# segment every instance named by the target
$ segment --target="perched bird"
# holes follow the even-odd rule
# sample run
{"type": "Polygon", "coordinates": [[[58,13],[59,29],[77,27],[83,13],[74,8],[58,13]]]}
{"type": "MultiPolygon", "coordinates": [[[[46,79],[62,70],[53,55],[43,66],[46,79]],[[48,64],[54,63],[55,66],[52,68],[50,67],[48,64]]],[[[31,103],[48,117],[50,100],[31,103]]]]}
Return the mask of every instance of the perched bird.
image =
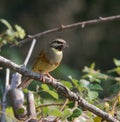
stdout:
{"type": "MultiPolygon", "coordinates": [[[[67,47],[68,47],[68,46],[65,40],[58,38],[56,39],[55,39],[47,45],[47,47],[43,50],[42,51],[35,60],[34,64],[32,68],[32,71],[38,73],[42,74],[41,75],[41,79],[39,80],[43,80],[44,83],[44,75],[46,75],[51,78],[53,77],[48,73],[50,72],[57,68],[60,64],[63,57],[63,49],[67,47]]],[[[32,79],[28,78],[26,80],[21,83],[18,87],[26,88],[30,83],[31,83],[32,79]]]]}

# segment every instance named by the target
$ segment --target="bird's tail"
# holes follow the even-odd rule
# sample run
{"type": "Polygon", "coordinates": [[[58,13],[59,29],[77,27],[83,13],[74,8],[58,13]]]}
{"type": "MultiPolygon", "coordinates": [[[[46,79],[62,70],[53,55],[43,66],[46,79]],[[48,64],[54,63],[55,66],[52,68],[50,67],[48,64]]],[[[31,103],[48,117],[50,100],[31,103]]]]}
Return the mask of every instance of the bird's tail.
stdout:
{"type": "Polygon", "coordinates": [[[24,80],[18,87],[18,88],[22,88],[23,89],[28,87],[32,81],[34,79],[28,78],[24,80]]]}

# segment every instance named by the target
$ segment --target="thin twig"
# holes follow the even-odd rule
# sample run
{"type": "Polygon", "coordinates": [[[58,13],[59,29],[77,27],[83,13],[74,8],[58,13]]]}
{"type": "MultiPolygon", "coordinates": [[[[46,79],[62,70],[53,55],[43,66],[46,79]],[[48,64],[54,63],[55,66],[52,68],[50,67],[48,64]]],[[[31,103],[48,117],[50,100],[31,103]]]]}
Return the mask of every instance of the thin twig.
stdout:
{"type": "Polygon", "coordinates": [[[25,68],[30,58],[34,48],[36,41],[36,39],[33,39],[32,43],[29,50],[26,58],[24,62],[24,63],[25,68]]]}
{"type": "Polygon", "coordinates": [[[66,99],[63,105],[60,109],[61,113],[62,112],[68,103],[69,99],[66,99]]]}
{"type": "MultiPolygon", "coordinates": [[[[15,73],[12,75],[11,84],[11,89],[16,88],[17,88],[17,86],[21,84],[21,76],[22,78],[21,74],[17,73],[15,73]]],[[[36,39],[33,39],[33,40],[30,47],[27,55],[23,65],[24,65],[25,68],[26,66],[27,65],[33,50],[36,42],[36,39]]]]}
{"type": "MultiPolygon", "coordinates": [[[[64,103],[60,109],[60,112],[62,112],[65,108],[68,103],[69,99],[67,98],[64,103]]],[[[55,122],[59,122],[58,121],[60,118],[61,117],[56,117],[55,120],[55,122]]]]}
{"type": "Polygon", "coordinates": [[[10,71],[7,67],[6,72],[6,76],[5,85],[5,89],[3,94],[2,103],[2,111],[1,122],[5,122],[5,115],[6,103],[7,95],[9,87],[9,81],[10,75],[10,71]]]}
{"type": "MultiPolygon", "coordinates": [[[[62,31],[68,29],[76,27],[81,26],[81,28],[84,28],[86,26],[96,24],[98,23],[109,22],[117,20],[120,20],[120,15],[115,15],[117,16],[104,17],[100,17],[97,19],[87,21],[79,22],[67,25],[63,25],[63,23],[60,27],[48,30],[38,33],[37,34],[28,36],[27,38],[19,42],[18,45],[21,45],[29,41],[30,41],[35,38],[40,38],[42,36],[53,33],[58,31],[62,31]]],[[[15,46],[14,44],[13,46],[15,46]]]]}
{"type": "Polygon", "coordinates": [[[64,104],[62,103],[52,103],[50,104],[39,105],[38,107],[35,108],[37,109],[50,106],[60,106],[64,104]]]}
{"type": "MultiPolygon", "coordinates": [[[[78,102],[78,106],[79,106],[83,107],[95,114],[107,121],[112,122],[119,122],[119,121],[112,117],[112,116],[105,112],[93,105],[89,103],[84,99],[80,96],[73,92],[69,89],[63,85],[57,80],[53,80],[47,77],[44,77],[44,82],[41,83],[45,83],[52,86],[53,87],[62,95],[63,95],[70,100],[78,102]]],[[[0,57],[0,63],[12,69],[17,72],[18,72],[27,77],[29,77],[36,80],[40,81],[40,79],[41,75],[30,71],[25,68],[21,67],[18,65],[12,62],[12,61],[5,58],[1,56],[0,57]]]]}
{"type": "Polygon", "coordinates": [[[110,112],[113,116],[115,113],[115,109],[117,105],[119,102],[120,92],[119,92],[113,104],[112,109],[110,112]]]}

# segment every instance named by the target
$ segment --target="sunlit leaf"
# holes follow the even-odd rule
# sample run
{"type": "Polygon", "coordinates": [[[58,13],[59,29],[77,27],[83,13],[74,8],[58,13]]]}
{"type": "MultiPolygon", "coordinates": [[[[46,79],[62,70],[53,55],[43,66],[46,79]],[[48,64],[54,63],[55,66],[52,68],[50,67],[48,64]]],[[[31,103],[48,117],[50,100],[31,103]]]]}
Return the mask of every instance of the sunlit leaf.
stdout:
{"type": "Polygon", "coordinates": [[[98,97],[98,92],[88,90],[88,96],[90,100],[92,100],[98,97]]]}
{"type": "Polygon", "coordinates": [[[119,60],[115,58],[113,60],[115,65],[118,66],[120,66],[120,60],[119,60]]]}
{"type": "Polygon", "coordinates": [[[108,71],[108,73],[110,73],[115,72],[120,73],[120,67],[117,67],[113,69],[108,71]]]}
{"type": "Polygon", "coordinates": [[[44,84],[42,84],[41,87],[44,91],[48,91],[49,89],[48,85],[44,84]]]}
{"type": "Polygon", "coordinates": [[[24,29],[18,25],[15,25],[15,27],[17,31],[16,34],[17,32],[17,37],[20,37],[18,38],[23,39],[25,36],[26,35],[24,29]]]}
{"type": "Polygon", "coordinates": [[[57,93],[51,90],[50,90],[48,91],[47,91],[53,98],[58,99],[59,97],[57,93]]]}
{"type": "Polygon", "coordinates": [[[108,102],[105,102],[104,105],[105,111],[108,111],[110,108],[110,106],[108,102]]]}
{"type": "Polygon", "coordinates": [[[8,29],[7,28],[6,33],[9,37],[8,36],[9,40],[12,40],[15,36],[15,34],[13,30],[8,29]]]}
{"type": "Polygon", "coordinates": [[[61,81],[63,85],[69,88],[72,88],[73,86],[71,82],[62,80],[63,81],[61,81]]]}
{"type": "Polygon", "coordinates": [[[49,113],[50,115],[58,117],[62,117],[62,112],[58,109],[52,109],[49,113]]]}
{"type": "Polygon", "coordinates": [[[12,27],[9,23],[9,22],[4,19],[0,19],[0,20],[8,29],[12,29],[12,27]]]}
{"type": "Polygon", "coordinates": [[[11,107],[7,107],[6,110],[5,114],[6,118],[6,122],[16,122],[17,121],[15,117],[13,112],[13,108],[11,107]]]}
{"type": "Polygon", "coordinates": [[[43,107],[42,110],[43,114],[46,115],[47,115],[49,110],[48,107],[43,107]]]}
{"type": "Polygon", "coordinates": [[[78,82],[81,83],[82,87],[88,88],[88,87],[90,83],[89,81],[85,79],[82,79],[78,82]]]}
{"type": "Polygon", "coordinates": [[[78,80],[72,78],[72,76],[69,76],[69,78],[76,87],[78,86],[78,80]]]}
{"type": "Polygon", "coordinates": [[[102,120],[102,118],[97,116],[97,117],[94,118],[94,122],[101,122],[102,120]]]}
{"type": "Polygon", "coordinates": [[[90,65],[90,69],[94,69],[95,67],[95,63],[94,62],[90,65]]]}
{"type": "Polygon", "coordinates": [[[50,94],[53,98],[58,99],[59,96],[58,95],[55,91],[49,89],[48,85],[44,84],[42,84],[41,87],[44,91],[50,94]]]}
{"type": "Polygon", "coordinates": [[[73,112],[72,113],[71,109],[68,108],[66,109],[61,113],[63,114],[62,117],[63,119],[67,119],[70,115],[71,116],[73,112]]]}
{"type": "Polygon", "coordinates": [[[7,107],[6,109],[6,113],[8,113],[12,115],[13,116],[14,116],[12,107],[7,107]]]}
{"type": "Polygon", "coordinates": [[[23,92],[27,94],[29,91],[26,87],[25,89],[24,87],[23,92]]]}

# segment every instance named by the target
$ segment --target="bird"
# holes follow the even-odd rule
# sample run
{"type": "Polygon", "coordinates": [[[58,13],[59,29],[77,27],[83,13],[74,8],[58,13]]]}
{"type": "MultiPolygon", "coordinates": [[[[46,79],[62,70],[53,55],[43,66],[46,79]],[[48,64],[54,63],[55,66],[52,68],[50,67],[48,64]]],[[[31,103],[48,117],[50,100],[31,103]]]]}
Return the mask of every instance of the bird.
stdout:
{"type": "MultiPolygon", "coordinates": [[[[67,42],[63,39],[59,38],[57,38],[55,39],[48,44],[45,49],[43,49],[35,59],[32,69],[33,72],[40,73],[41,75],[40,81],[41,79],[44,83],[44,75],[47,75],[50,79],[51,77],[53,81],[54,78],[48,73],[56,69],[60,64],[62,60],[63,56],[63,49],[67,47],[68,47],[68,46],[67,42]]],[[[18,87],[19,88],[24,88],[28,87],[28,86],[31,82],[34,79],[28,78],[22,82],[18,87]]]]}

